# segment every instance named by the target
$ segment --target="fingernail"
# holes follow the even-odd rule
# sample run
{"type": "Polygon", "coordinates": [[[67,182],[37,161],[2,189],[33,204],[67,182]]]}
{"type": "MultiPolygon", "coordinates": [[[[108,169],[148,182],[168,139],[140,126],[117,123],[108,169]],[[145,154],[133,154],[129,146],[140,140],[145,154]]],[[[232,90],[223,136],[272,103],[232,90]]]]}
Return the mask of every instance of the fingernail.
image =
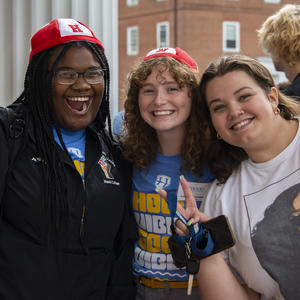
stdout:
{"type": "Polygon", "coordinates": [[[191,218],[186,224],[187,226],[191,226],[193,221],[191,218]]]}
{"type": "Polygon", "coordinates": [[[162,189],[158,187],[157,188],[156,186],[155,190],[157,193],[162,189]]]}
{"type": "Polygon", "coordinates": [[[184,177],[184,175],[180,175],[180,179],[183,179],[184,177]]]}

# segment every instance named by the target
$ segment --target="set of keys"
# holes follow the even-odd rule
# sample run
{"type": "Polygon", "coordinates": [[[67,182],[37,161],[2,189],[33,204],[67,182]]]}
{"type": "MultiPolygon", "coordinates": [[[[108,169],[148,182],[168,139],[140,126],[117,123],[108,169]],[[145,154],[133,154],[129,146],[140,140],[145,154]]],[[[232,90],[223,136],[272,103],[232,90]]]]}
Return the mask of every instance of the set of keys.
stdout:
{"type": "Polygon", "coordinates": [[[177,192],[168,192],[168,205],[171,215],[173,219],[173,223],[171,226],[172,235],[169,239],[168,242],[172,255],[175,265],[180,268],[186,266],[186,271],[189,275],[187,291],[187,295],[191,295],[193,286],[194,276],[198,273],[200,265],[200,258],[205,257],[212,253],[214,247],[214,243],[211,238],[209,231],[203,226],[199,223],[193,224],[182,215],[177,209],[177,192]],[[179,220],[188,227],[189,231],[189,235],[183,236],[177,235],[175,227],[175,222],[177,218],[179,220]],[[202,245],[199,250],[198,245],[202,245]]]}
{"type": "Polygon", "coordinates": [[[187,291],[187,295],[191,295],[192,291],[192,288],[194,279],[194,275],[195,275],[198,273],[200,265],[200,260],[198,260],[194,258],[191,257],[191,245],[192,237],[190,237],[185,243],[186,264],[186,271],[189,275],[187,291]]]}
{"type": "Polygon", "coordinates": [[[191,224],[191,222],[187,220],[178,212],[176,212],[176,217],[182,221],[189,229],[189,234],[184,236],[177,235],[174,223],[171,226],[172,235],[168,241],[169,247],[171,251],[174,264],[179,268],[186,267],[186,271],[189,275],[187,294],[191,295],[194,276],[198,273],[200,266],[200,260],[209,256],[230,248],[234,246],[235,240],[227,217],[223,215],[213,218],[206,222],[191,224]]]}

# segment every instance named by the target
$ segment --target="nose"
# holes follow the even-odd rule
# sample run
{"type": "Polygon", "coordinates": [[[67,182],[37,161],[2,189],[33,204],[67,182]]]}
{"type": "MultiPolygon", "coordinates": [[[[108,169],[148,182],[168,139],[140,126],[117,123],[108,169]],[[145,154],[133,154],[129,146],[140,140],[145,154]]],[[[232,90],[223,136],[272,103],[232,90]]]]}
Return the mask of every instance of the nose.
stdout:
{"type": "Polygon", "coordinates": [[[229,118],[232,119],[238,117],[243,114],[244,114],[244,112],[241,106],[242,105],[237,104],[233,104],[229,106],[229,118]]]}
{"type": "Polygon", "coordinates": [[[82,73],[79,73],[78,76],[77,80],[75,82],[72,86],[73,89],[80,90],[86,90],[91,88],[91,86],[85,79],[82,73]]]}
{"type": "Polygon", "coordinates": [[[167,101],[167,95],[165,91],[163,90],[165,89],[158,89],[155,95],[154,102],[155,105],[160,106],[166,103],[167,101]]]}

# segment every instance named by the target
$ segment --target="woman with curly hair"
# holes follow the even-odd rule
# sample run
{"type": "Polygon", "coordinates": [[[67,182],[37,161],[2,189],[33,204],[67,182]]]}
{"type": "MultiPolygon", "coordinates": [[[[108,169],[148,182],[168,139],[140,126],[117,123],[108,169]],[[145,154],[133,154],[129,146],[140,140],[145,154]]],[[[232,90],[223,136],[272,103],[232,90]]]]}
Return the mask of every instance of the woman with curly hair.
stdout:
{"type": "Polygon", "coordinates": [[[206,191],[214,178],[204,166],[203,155],[205,148],[205,131],[200,118],[197,88],[199,77],[197,64],[186,52],[179,48],[163,48],[150,51],[136,69],[130,73],[127,97],[125,104],[124,151],[126,158],[134,164],[132,195],[132,208],[136,219],[139,237],[135,247],[135,254],[133,262],[134,273],[137,277],[138,285],[137,299],[181,299],[191,299],[198,298],[198,291],[193,292],[193,296],[187,296],[186,291],[188,276],[185,269],[178,269],[173,263],[167,241],[171,234],[170,225],[172,221],[169,208],[165,201],[157,194],[157,190],[162,189],[176,193],[178,200],[184,204],[184,198],[179,182],[179,178],[182,173],[188,180],[196,198],[199,206],[206,191]]]}
{"type": "MultiPolygon", "coordinates": [[[[289,96],[293,96],[300,97],[300,5],[292,4],[287,4],[273,15],[267,18],[258,31],[258,35],[260,43],[265,50],[271,55],[276,70],[284,72],[286,76],[291,83],[285,90],[284,93],[289,96]]],[[[296,100],[300,101],[300,98],[296,100]]]]}

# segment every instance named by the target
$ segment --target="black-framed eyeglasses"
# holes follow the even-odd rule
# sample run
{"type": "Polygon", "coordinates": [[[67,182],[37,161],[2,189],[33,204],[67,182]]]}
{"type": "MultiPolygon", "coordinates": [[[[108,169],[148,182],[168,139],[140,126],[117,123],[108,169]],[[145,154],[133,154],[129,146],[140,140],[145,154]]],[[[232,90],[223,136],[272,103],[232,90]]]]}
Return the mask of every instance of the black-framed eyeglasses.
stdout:
{"type": "Polygon", "coordinates": [[[72,69],[60,69],[55,71],[55,76],[57,83],[64,85],[73,85],[77,80],[80,75],[82,75],[86,82],[91,85],[96,84],[103,83],[104,81],[104,70],[100,68],[95,68],[91,69],[86,70],[88,71],[82,72],[78,72],[72,69]]]}

